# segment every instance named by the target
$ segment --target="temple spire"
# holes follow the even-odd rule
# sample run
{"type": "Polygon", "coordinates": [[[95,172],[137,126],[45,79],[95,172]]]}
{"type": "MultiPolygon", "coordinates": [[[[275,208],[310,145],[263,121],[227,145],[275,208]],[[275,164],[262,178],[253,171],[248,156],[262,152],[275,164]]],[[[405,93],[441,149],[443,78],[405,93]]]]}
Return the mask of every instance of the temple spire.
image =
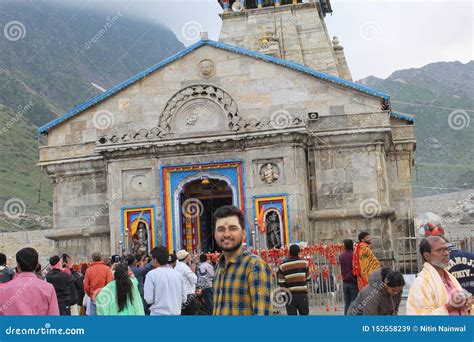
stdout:
{"type": "MultiPolygon", "coordinates": [[[[326,13],[332,12],[329,0],[268,0],[247,0],[242,3],[240,0],[221,1],[225,12],[221,15],[223,22],[219,41],[236,46],[295,62],[332,75],[339,76],[338,64],[344,67],[344,57],[337,58],[335,53],[339,50],[334,48],[326,28],[324,18],[326,13]]],[[[350,76],[346,63],[344,74],[350,76]]]]}

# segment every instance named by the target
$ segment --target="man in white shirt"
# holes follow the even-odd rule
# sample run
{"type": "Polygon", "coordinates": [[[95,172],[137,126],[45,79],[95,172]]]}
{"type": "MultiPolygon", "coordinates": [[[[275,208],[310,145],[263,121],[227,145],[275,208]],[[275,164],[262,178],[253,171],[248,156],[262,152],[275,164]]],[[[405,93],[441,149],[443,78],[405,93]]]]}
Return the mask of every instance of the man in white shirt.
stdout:
{"type": "Polygon", "coordinates": [[[144,299],[150,305],[150,315],[181,315],[182,304],[186,301],[186,291],[185,293],[183,278],[181,274],[168,265],[169,252],[164,246],[152,248],[151,253],[153,259],[152,264],[155,268],[146,275],[144,286],[144,299]]]}
{"type": "Polygon", "coordinates": [[[182,311],[182,315],[195,315],[199,308],[196,298],[196,292],[197,276],[195,273],[195,266],[191,262],[191,256],[188,252],[184,250],[179,250],[177,254],[178,261],[174,269],[179,272],[182,276],[184,281],[184,286],[187,298],[186,302],[183,305],[182,311]]]}

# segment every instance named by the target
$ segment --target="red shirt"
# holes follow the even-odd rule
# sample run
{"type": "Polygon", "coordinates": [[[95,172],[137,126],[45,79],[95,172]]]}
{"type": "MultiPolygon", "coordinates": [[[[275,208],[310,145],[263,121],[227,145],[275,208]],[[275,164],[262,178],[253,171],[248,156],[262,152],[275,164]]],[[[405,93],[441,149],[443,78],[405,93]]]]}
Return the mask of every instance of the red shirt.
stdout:
{"type": "Polygon", "coordinates": [[[98,262],[94,262],[87,270],[85,275],[84,284],[84,290],[90,298],[94,299],[97,291],[102,288],[106,285],[113,280],[112,270],[106,265],[100,261],[98,262]]]}

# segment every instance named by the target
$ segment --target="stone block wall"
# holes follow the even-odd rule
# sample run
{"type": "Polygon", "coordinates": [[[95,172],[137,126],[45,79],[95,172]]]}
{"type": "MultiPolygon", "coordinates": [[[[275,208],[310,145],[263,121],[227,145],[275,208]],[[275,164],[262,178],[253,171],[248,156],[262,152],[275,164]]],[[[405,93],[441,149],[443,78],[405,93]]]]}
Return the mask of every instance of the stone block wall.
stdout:
{"type": "Polygon", "coordinates": [[[31,247],[37,250],[39,255],[40,263],[44,266],[48,264],[49,257],[59,252],[57,244],[55,241],[48,239],[45,236],[53,230],[34,230],[32,231],[20,231],[16,232],[0,233],[0,252],[5,254],[7,257],[7,265],[11,267],[16,267],[16,263],[15,256],[17,251],[26,247],[31,247]]]}

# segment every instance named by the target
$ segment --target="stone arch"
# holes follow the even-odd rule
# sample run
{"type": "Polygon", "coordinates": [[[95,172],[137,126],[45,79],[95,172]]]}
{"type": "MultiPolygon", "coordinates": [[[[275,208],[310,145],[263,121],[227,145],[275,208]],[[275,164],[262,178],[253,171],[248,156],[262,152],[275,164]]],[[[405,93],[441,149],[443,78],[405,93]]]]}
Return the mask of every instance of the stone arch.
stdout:
{"type": "MultiPolygon", "coordinates": [[[[217,126],[210,128],[232,131],[238,131],[240,127],[238,124],[240,118],[239,116],[237,104],[227,92],[217,86],[209,84],[196,84],[185,87],[174,94],[166,104],[159,121],[158,127],[168,134],[174,132],[183,134],[187,130],[192,132],[196,131],[195,124],[199,116],[208,116],[213,115],[213,119],[217,126]],[[176,123],[179,119],[181,121],[176,123]]],[[[207,124],[201,129],[210,129],[207,124]]],[[[200,127],[197,127],[198,132],[200,127]]]]}

